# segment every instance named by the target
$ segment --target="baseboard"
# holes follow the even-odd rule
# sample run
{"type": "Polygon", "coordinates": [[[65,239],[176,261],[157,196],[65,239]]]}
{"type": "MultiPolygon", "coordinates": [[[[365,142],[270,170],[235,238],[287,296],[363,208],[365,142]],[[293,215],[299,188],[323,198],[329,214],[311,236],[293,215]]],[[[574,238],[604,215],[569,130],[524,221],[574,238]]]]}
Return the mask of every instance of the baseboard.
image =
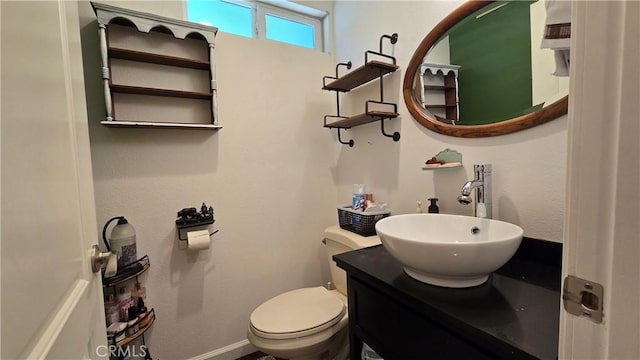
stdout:
{"type": "Polygon", "coordinates": [[[247,339],[241,341],[234,343],[218,349],[213,350],[207,353],[202,354],[189,359],[187,360],[234,360],[243,356],[258,351],[247,339]]]}

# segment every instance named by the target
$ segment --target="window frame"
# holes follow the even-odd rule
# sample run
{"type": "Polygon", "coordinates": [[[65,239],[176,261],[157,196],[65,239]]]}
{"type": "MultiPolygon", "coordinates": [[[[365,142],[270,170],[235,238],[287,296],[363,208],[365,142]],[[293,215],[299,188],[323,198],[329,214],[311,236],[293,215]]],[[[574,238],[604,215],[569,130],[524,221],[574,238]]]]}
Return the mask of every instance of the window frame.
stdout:
{"type": "MultiPolygon", "coordinates": [[[[323,23],[322,19],[306,14],[291,10],[264,2],[258,1],[257,3],[257,12],[256,21],[257,23],[256,30],[260,38],[272,41],[282,42],[277,40],[267,39],[266,36],[266,16],[269,15],[311,26],[314,30],[314,45],[313,50],[322,51],[324,47],[323,40],[323,23]]],[[[283,42],[294,46],[303,47],[298,45],[285,42],[283,42]]]]}
{"type": "MultiPolygon", "coordinates": [[[[275,0],[218,0],[251,9],[252,19],[252,38],[279,42],[302,48],[315,50],[321,52],[328,51],[328,34],[326,30],[329,12],[304,5],[289,1],[275,0]],[[299,46],[299,45],[266,38],[266,15],[270,15],[292,21],[312,26],[314,30],[314,48],[299,46]]],[[[183,0],[184,18],[188,21],[187,0],[183,0]]]]}

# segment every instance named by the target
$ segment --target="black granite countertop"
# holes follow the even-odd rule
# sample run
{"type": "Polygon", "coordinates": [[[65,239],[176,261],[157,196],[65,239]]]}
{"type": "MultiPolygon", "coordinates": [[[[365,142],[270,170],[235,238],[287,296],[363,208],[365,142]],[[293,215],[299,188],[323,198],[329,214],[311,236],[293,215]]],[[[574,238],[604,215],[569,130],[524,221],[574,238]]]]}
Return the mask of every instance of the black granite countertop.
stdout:
{"type": "Polygon", "coordinates": [[[490,348],[504,358],[521,359],[557,359],[560,304],[560,278],[561,244],[552,243],[525,238],[519,250],[509,263],[492,275],[486,283],[475,287],[463,289],[444,288],[422,283],[405,274],[401,264],[390,255],[382,245],[336,255],[334,259],[338,266],[386,293],[390,294],[406,305],[420,311],[446,328],[483,348],[490,348]]]}

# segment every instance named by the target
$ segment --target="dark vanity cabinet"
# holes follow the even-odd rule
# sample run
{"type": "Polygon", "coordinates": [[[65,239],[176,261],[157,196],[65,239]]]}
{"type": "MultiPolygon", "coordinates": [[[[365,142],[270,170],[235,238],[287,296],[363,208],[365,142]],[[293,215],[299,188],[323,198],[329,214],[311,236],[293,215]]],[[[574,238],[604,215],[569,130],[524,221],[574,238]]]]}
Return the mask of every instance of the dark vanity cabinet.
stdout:
{"type": "Polygon", "coordinates": [[[515,257],[498,272],[492,275],[486,284],[466,289],[454,289],[438,287],[422,283],[406,275],[401,266],[381,245],[334,256],[337,265],[347,272],[349,310],[350,350],[350,360],[360,359],[363,341],[386,360],[429,359],[557,359],[560,300],[559,284],[560,280],[559,267],[534,263],[527,259],[523,260],[515,257]]]}

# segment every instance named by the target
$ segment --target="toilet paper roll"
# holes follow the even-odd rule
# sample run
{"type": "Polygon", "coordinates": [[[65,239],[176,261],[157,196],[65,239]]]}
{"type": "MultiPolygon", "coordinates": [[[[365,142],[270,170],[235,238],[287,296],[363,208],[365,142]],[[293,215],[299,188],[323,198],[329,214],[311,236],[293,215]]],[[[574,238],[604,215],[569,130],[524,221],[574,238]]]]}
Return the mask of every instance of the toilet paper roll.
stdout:
{"type": "Polygon", "coordinates": [[[187,248],[190,250],[194,250],[196,251],[208,249],[210,245],[210,238],[208,230],[200,230],[198,231],[191,231],[187,232],[187,248]]]}

